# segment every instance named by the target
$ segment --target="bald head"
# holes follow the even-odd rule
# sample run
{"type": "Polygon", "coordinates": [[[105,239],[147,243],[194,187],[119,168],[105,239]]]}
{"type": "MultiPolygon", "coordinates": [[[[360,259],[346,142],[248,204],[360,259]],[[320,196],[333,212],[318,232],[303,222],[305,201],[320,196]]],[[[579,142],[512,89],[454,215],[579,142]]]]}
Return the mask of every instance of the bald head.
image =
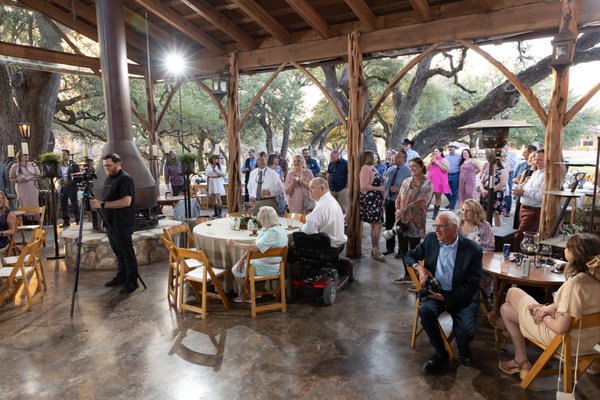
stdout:
{"type": "Polygon", "coordinates": [[[329,186],[327,182],[324,178],[318,177],[314,178],[310,181],[309,188],[309,195],[312,200],[317,201],[325,194],[329,192],[329,186]]]}

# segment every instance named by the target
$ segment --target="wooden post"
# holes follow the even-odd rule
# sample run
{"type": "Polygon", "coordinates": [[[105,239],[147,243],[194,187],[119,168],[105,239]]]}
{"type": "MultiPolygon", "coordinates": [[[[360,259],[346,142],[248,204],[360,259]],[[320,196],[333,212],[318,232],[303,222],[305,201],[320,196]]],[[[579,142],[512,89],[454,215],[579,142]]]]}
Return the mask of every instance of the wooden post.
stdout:
{"type": "Polygon", "coordinates": [[[238,125],[239,116],[238,105],[238,86],[239,82],[238,59],[237,51],[230,55],[229,60],[230,76],[228,88],[227,111],[227,119],[228,141],[229,148],[228,171],[227,205],[229,212],[238,212],[241,208],[241,173],[240,150],[240,137],[238,125]]]}
{"type": "MultiPolygon", "coordinates": [[[[553,71],[553,82],[551,98],[548,113],[548,122],[545,134],[545,171],[544,192],[561,189],[563,179],[565,171],[560,163],[562,159],[562,139],[567,105],[569,76],[569,66],[561,73],[553,71]]],[[[541,211],[539,232],[542,240],[546,238],[559,212],[560,202],[560,197],[544,194],[541,211]]],[[[563,0],[561,12],[560,33],[570,31],[573,36],[577,38],[577,19],[578,0],[563,0]]]]}
{"type": "Polygon", "coordinates": [[[366,98],[367,84],[363,76],[362,55],[360,51],[359,32],[353,32],[348,37],[348,70],[349,92],[349,110],[346,125],[349,146],[348,157],[349,165],[348,188],[348,212],[346,217],[348,227],[347,231],[348,237],[346,252],[349,257],[361,257],[362,233],[362,224],[359,213],[359,202],[360,186],[359,182],[360,158],[363,142],[363,137],[360,129],[364,114],[364,106],[366,98]]]}

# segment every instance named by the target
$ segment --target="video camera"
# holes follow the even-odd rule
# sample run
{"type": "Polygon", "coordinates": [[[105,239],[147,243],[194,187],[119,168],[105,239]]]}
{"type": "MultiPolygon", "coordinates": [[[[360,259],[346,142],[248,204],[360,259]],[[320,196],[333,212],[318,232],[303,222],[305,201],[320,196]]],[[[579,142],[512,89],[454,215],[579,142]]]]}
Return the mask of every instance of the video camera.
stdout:
{"type": "Polygon", "coordinates": [[[428,276],[426,281],[421,290],[417,291],[416,294],[419,299],[422,299],[426,297],[431,294],[430,291],[434,292],[438,292],[441,286],[439,282],[436,278],[432,276],[428,276]]]}
{"type": "Polygon", "coordinates": [[[95,170],[91,168],[84,168],[81,172],[75,173],[72,174],[72,180],[78,184],[80,186],[81,186],[85,183],[91,182],[95,179],[97,179],[97,177],[95,173],[95,170]]]}

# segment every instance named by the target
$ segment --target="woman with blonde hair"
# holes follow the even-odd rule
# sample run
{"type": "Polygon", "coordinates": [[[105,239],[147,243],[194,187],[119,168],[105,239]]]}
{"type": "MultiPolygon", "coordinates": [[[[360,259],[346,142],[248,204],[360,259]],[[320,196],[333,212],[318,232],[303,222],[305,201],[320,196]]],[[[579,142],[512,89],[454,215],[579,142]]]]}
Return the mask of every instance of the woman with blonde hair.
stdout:
{"type": "Polygon", "coordinates": [[[293,155],[292,167],[287,174],[284,185],[284,191],[289,212],[296,213],[306,214],[307,210],[308,200],[310,200],[309,191],[309,186],[310,182],[314,177],[312,172],[306,168],[306,163],[304,157],[299,154],[293,155]]]}
{"type": "Polygon", "coordinates": [[[361,220],[371,225],[371,235],[372,248],[371,257],[379,261],[386,260],[379,248],[379,242],[381,230],[384,220],[383,195],[385,188],[383,178],[375,165],[375,156],[373,152],[367,150],[362,153],[360,161],[362,166],[359,175],[360,181],[359,211],[361,220]]]}
{"type": "MultiPolygon", "coordinates": [[[[499,368],[507,374],[519,373],[522,379],[531,368],[525,349],[525,338],[529,338],[546,345],[558,334],[564,333],[569,329],[572,318],[579,318],[584,315],[600,312],[600,247],[600,238],[590,234],[572,235],[567,242],[564,253],[567,264],[564,270],[566,281],[557,292],[554,303],[547,305],[540,304],[520,288],[510,288],[507,293],[505,302],[500,309],[502,319],[490,322],[501,324],[510,334],[515,350],[514,359],[509,361],[500,361],[499,368]]],[[[581,330],[579,334],[579,350],[580,354],[592,353],[600,335],[600,327],[594,327],[581,330]]]]}
{"type": "Polygon", "coordinates": [[[0,192],[0,253],[7,248],[10,242],[10,237],[15,234],[16,224],[16,216],[14,212],[10,209],[9,202],[4,192],[0,192]]]}
{"type": "Polygon", "coordinates": [[[222,201],[221,196],[225,194],[224,185],[224,172],[220,164],[220,155],[215,154],[208,159],[209,163],[206,170],[208,193],[212,199],[214,207],[214,213],[213,217],[222,217],[222,201]]]}

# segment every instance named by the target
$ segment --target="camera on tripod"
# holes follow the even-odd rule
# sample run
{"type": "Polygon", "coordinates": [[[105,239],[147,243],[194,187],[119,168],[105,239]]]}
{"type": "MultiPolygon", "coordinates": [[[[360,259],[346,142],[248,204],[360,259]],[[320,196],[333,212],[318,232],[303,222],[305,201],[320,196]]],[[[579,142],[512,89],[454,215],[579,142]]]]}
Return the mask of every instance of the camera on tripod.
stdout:
{"type": "Polygon", "coordinates": [[[409,225],[405,223],[400,222],[391,229],[389,230],[384,231],[382,234],[385,240],[389,240],[393,238],[398,234],[402,234],[408,231],[409,225]]]}
{"type": "Polygon", "coordinates": [[[78,184],[81,187],[85,185],[89,185],[95,179],[97,179],[95,172],[92,168],[85,168],[80,172],[72,174],[72,180],[78,184]]]}
{"type": "Polygon", "coordinates": [[[419,299],[422,299],[431,294],[430,291],[433,292],[438,292],[441,286],[439,282],[436,278],[432,276],[428,276],[426,281],[421,290],[417,291],[416,294],[419,299]]]}

